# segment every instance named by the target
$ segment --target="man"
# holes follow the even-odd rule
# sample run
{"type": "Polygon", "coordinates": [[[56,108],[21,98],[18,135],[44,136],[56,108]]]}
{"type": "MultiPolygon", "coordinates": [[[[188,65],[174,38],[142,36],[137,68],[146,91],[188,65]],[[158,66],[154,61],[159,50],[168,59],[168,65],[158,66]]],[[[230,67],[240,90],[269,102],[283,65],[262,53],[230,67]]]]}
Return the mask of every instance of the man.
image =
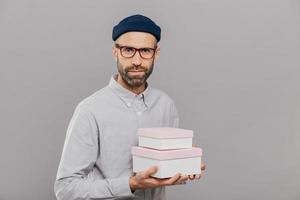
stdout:
{"type": "Polygon", "coordinates": [[[109,85],[103,88],[81,102],[77,107],[68,128],[62,156],[55,183],[55,192],[58,200],[115,199],[165,199],[165,186],[183,183],[189,179],[199,179],[200,175],[189,176],[177,174],[173,177],[165,179],[158,179],[150,176],[158,170],[155,166],[145,171],[133,175],[132,168],[132,162],[131,147],[137,145],[137,129],[141,127],[178,127],[178,114],[173,100],[161,91],[150,87],[146,81],[152,72],[155,59],[159,57],[160,48],[156,45],[160,40],[161,28],[150,19],[141,15],[133,15],[124,19],[114,27],[112,37],[115,42],[112,48],[112,53],[117,63],[118,74],[112,76],[109,85]]]}

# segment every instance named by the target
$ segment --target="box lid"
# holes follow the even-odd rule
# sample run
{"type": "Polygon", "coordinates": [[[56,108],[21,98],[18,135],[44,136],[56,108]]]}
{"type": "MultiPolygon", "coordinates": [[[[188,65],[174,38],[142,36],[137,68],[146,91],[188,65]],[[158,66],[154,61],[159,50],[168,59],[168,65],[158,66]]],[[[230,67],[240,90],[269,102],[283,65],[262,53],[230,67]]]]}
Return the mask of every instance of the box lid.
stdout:
{"type": "Polygon", "coordinates": [[[181,138],[189,138],[193,137],[193,131],[191,130],[182,129],[169,127],[161,127],[157,128],[139,128],[138,131],[138,136],[141,136],[153,138],[162,139],[181,138]]]}
{"type": "Polygon", "coordinates": [[[202,149],[196,147],[184,149],[164,150],[159,150],[135,146],[133,147],[132,148],[132,155],[144,157],[159,160],[163,160],[176,159],[193,157],[197,157],[202,156],[202,149]]]}

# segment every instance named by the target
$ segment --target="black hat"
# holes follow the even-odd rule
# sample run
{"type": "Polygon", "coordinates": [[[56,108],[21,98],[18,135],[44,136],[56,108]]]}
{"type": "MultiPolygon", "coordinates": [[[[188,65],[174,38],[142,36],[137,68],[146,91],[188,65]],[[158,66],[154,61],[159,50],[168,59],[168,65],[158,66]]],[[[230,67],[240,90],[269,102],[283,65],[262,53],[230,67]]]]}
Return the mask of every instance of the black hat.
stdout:
{"type": "Polygon", "coordinates": [[[140,32],[144,32],[152,34],[156,39],[158,43],[159,42],[161,37],[161,30],[159,26],[154,23],[151,19],[145,16],[137,14],[138,15],[134,15],[127,17],[121,21],[115,26],[114,26],[112,34],[112,39],[115,41],[118,37],[127,32],[135,31],[140,32]]]}

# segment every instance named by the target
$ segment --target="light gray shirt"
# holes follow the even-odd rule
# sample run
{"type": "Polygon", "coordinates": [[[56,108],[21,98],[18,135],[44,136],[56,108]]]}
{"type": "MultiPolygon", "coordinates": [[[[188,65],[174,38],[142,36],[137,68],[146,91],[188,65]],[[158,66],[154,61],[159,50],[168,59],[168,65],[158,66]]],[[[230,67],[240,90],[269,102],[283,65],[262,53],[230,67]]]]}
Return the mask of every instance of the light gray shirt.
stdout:
{"type": "Polygon", "coordinates": [[[76,108],[73,116],[68,127],[62,155],[57,174],[55,185],[55,193],[58,200],[80,200],[103,199],[139,199],[148,200],[153,199],[157,200],[161,199],[165,199],[165,188],[161,187],[153,189],[137,190],[132,194],[129,184],[129,178],[133,175],[132,166],[131,146],[138,146],[137,129],[149,127],[178,127],[179,120],[176,108],[172,99],[160,90],[152,88],[148,85],[146,89],[141,94],[137,95],[126,89],[116,82],[117,75],[111,77],[109,85],[101,89],[82,101],[76,108]]]}

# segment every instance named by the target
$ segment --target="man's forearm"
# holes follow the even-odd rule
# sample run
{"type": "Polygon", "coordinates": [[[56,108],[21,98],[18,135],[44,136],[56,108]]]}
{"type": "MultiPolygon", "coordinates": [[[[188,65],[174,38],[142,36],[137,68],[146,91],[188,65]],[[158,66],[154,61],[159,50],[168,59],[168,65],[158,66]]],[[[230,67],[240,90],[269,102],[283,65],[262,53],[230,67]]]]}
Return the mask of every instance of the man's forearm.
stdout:
{"type": "Polygon", "coordinates": [[[93,177],[87,177],[82,178],[78,177],[71,177],[58,180],[55,183],[55,193],[58,200],[89,200],[94,198],[101,199],[107,199],[124,196],[131,196],[133,195],[129,186],[129,177],[123,177],[111,179],[105,179],[93,180],[93,177]]]}

